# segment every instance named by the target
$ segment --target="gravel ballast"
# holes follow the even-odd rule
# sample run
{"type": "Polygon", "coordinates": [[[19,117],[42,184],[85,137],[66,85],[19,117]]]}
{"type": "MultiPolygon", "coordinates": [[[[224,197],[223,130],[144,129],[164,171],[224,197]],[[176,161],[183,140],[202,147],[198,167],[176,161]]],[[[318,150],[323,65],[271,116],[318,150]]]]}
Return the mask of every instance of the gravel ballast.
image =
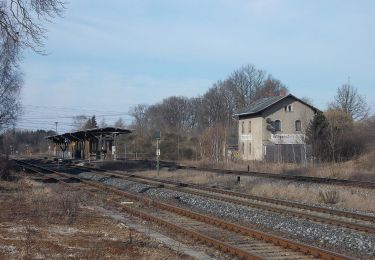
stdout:
{"type": "Polygon", "coordinates": [[[292,218],[284,215],[232,204],[189,194],[156,187],[118,178],[111,178],[104,176],[99,173],[86,172],[82,172],[77,176],[87,179],[99,181],[105,184],[111,185],[132,193],[143,194],[155,199],[164,200],[173,200],[180,205],[206,212],[224,219],[234,219],[242,222],[246,222],[259,225],[265,228],[289,234],[291,237],[300,238],[306,242],[312,243],[319,246],[326,245],[331,248],[342,248],[357,254],[375,256],[375,236],[370,234],[318,223],[296,218],[292,218]]]}

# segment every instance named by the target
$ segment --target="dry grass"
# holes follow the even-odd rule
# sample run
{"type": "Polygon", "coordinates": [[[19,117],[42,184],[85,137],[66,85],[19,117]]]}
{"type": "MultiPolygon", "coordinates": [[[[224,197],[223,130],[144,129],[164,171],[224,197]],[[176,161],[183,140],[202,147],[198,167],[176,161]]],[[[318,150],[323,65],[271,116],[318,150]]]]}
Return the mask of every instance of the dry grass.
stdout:
{"type": "MultiPolygon", "coordinates": [[[[159,177],[163,179],[213,186],[226,189],[231,189],[237,191],[259,196],[298,201],[316,204],[323,204],[334,205],[341,208],[356,209],[364,211],[375,212],[375,205],[372,201],[375,196],[375,191],[371,190],[326,185],[322,184],[309,184],[289,183],[282,181],[278,181],[255,177],[241,176],[241,181],[237,184],[237,176],[233,175],[227,175],[208,172],[189,170],[184,170],[168,171],[164,169],[160,171],[159,177]]],[[[137,175],[157,177],[157,171],[144,171],[136,173],[137,175]]]]}
{"type": "Polygon", "coordinates": [[[371,181],[375,182],[375,151],[370,152],[350,161],[340,163],[328,163],[310,164],[305,168],[298,164],[276,163],[263,162],[259,161],[239,162],[230,162],[232,161],[215,163],[204,161],[185,161],[184,164],[202,167],[247,171],[247,170],[259,172],[275,173],[310,176],[317,177],[334,178],[367,181],[371,181]]]}
{"type": "Polygon", "coordinates": [[[102,201],[93,200],[75,189],[68,189],[60,184],[39,184],[24,178],[17,182],[0,182],[0,197],[2,208],[0,212],[0,259],[32,259],[36,258],[49,259],[64,259],[68,258],[79,259],[178,259],[183,257],[156,241],[149,238],[142,234],[130,229],[125,225],[118,223],[91,210],[86,206],[102,204],[102,201]]]}
{"type": "Polygon", "coordinates": [[[223,169],[236,170],[247,171],[247,170],[259,172],[275,173],[279,173],[296,170],[300,168],[300,165],[295,164],[279,163],[271,163],[259,161],[240,161],[236,162],[228,161],[216,162],[212,162],[201,160],[203,161],[183,161],[182,164],[196,166],[206,168],[214,168],[223,169]]]}
{"type": "Polygon", "coordinates": [[[11,180],[12,178],[12,174],[11,176],[13,165],[12,161],[8,160],[8,158],[4,158],[0,156],[0,180],[11,180]]]}
{"type": "Polygon", "coordinates": [[[340,163],[326,163],[314,165],[307,168],[303,171],[304,175],[310,176],[331,178],[348,179],[353,180],[366,181],[370,181],[375,182],[375,151],[372,151],[358,158],[348,161],[340,163]]]}
{"type": "MultiPolygon", "coordinates": [[[[161,178],[198,184],[217,186],[223,188],[230,189],[261,196],[307,202],[321,204],[333,204],[338,207],[347,208],[351,208],[371,212],[375,212],[375,205],[372,200],[375,196],[375,191],[364,189],[324,185],[291,183],[260,178],[242,176],[240,186],[236,180],[237,176],[209,172],[189,170],[183,170],[169,171],[163,168],[160,172],[161,178]]],[[[279,173],[334,178],[340,178],[367,181],[375,181],[375,150],[354,160],[343,163],[330,163],[311,166],[307,168],[298,168],[298,165],[284,164],[271,164],[263,162],[249,162],[250,170],[279,173]]],[[[207,162],[201,162],[200,167],[210,167],[247,170],[247,166],[244,162],[238,163],[207,164],[207,162]]],[[[136,174],[148,176],[157,176],[157,171],[141,171],[136,174]]]]}
{"type": "MultiPolygon", "coordinates": [[[[196,184],[211,185],[221,185],[225,183],[229,186],[233,186],[236,182],[236,177],[229,175],[221,175],[216,173],[210,172],[199,171],[187,170],[177,170],[175,171],[161,170],[159,174],[159,178],[167,179],[175,181],[180,181],[192,183],[196,184]]],[[[151,171],[145,171],[137,172],[137,175],[143,176],[158,177],[158,172],[153,170],[151,171]]]]}
{"type": "MultiPolygon", "coordinates": [[[[260,183],[251,187],[247,192],[254,195],[275,198],[298,201],[317,204],[334,204],[338,207],[350,209],[356,209],[369,212],[375,212],[375,205],[372,200],[375,196],[375,192],[371,190],[360,189],[344,187],[334,187],[326,185],[311,185],[289,184],[278,182],[275,183],[260,183]]],[[[241,187],[246,190],[246,183],[241,187]]]]}

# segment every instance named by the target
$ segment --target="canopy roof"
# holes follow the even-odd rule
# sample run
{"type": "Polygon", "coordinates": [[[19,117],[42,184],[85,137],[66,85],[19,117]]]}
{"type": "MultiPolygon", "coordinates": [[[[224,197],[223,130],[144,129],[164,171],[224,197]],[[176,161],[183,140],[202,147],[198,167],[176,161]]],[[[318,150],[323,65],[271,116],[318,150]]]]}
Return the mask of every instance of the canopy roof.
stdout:
{"type": "Polygon", "coordinates": [[[47,138],[55,143],[59,144],[64,143],[69,143],[75,141],[83,141],[87,140],[98,139],[100,136],[105,137],[112,135],[128,134],[132,132],[132,130],[120,128],[110,127],[105,127],[101,128],[97,128],[82,130],[81,131],[69,132],[59,135],[48,136],[47,138]]]}

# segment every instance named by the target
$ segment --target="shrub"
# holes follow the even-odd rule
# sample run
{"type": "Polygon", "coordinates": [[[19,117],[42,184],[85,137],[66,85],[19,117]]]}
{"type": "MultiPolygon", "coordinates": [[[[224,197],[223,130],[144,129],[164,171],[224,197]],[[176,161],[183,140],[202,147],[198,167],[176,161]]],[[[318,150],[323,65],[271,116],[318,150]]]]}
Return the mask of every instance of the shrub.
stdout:
{"type": "Polygon", "coordinates": [[[80,198],[79,199],[79,194],[75,192],[63,191],[58,198],[58,205],[60,209],[65,216],[68,223],[73,223],[77,215],[78,215],[80,198]]]}
{"type": "Polygon", "coordinates": [[[12,162],[10,160],[6,159],[0,159],[0,179],[3,180],[8,181],[12,179],[11,174],[11,170],[13,166],[12,162]]]}
{"type": "Polygon", "coordinates": [[[336,204],[338,203],[340,199],[339,192],[335,190],[330,190],[328,191],[319,191],[319,201],[326,204],[336,204]]]}

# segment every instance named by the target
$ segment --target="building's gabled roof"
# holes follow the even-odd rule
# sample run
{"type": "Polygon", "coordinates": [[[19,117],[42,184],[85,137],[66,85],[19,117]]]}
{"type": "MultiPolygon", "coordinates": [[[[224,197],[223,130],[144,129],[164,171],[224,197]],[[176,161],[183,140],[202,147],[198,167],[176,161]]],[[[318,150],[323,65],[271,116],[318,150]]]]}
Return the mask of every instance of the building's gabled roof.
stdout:
{"type": "Polygon", "coordinates": [[[275,96],[263,98],[251,103],[249,107],[245,109],[234,115],[234,116],[251,115],[259,113],[270,107],[275,104],[289,97],[291,97],[300,102],[311,108],[315,111],[319,110],[318,109],[307,103],[302,100],[299,99],[291,94],[287,94],[289,95],[281,96],[275,96]]]}

